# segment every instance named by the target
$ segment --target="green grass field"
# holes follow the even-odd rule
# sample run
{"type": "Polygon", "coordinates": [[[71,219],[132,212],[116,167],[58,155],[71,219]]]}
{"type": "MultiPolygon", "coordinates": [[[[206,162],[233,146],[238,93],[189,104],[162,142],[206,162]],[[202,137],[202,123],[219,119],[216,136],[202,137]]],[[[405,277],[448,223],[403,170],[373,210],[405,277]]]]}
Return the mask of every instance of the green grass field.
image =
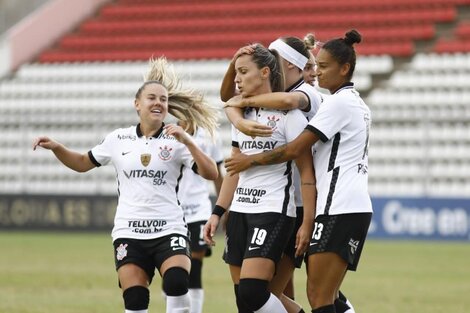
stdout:
{"type": "MultiPolygon", "coordinates": [[[[109,234],[103,233],[82,234],[74,233],[0,232],[0,245],[2,253],[0,260],[0,312],[31,313],[115,313],[124,311],[121,296],[114,269],[112,246],[109,234]]],[[[384,241],[368,240],[357,272],[348,274],[341,290],[351,299],[357,313],[439,313],[446,312],[459,313],[470,312],[470,243],[384,241]]],[[[204,313],[236,312],[233,295],[233,289],[226,266],[220,258],[224,240],[220,237],[212,257],[206,259],[203,270],[206,296],[204,313]]],[[[151,301],[149,312],[165,312],[163,300],[160,289],[160,279],[156,278],[151,288],[151,301]]],[[[296,272],[297,299],[308,313],[308,304],[305,294],[305,275],[303,269],[296,272]]]]}

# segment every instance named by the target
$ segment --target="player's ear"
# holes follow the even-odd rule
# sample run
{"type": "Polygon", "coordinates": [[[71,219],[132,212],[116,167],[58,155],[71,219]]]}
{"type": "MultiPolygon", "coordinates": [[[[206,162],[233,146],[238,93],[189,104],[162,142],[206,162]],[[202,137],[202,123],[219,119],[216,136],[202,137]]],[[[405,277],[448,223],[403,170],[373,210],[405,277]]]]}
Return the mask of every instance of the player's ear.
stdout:
{"type": "Polygon", "coordinates": [[[269,79],[270,71],[269,67],[268,66],[264,66],[266,67],[261,68],[261,76],[263,80],[268,79],[269,79]]]}
{"type": "Polygon", "coordinates": [[[346,64],[341,65],[340,70],[340,75],[343,76],[347,76],[349,72],[350,68],[350,64],[348,63],[344,63],[346,64]]]}
{"type": "Polygon", "coordinates": [[[138,99],[135,99],[134,104],[134,106],[138,114],[139,114],[140,110],[140,104],[138,99]]]}

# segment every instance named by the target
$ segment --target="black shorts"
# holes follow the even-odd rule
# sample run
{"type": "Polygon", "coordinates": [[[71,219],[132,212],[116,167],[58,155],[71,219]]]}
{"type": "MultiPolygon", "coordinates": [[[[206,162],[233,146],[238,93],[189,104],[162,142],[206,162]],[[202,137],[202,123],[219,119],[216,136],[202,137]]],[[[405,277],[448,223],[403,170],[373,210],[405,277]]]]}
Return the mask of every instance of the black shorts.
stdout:
{"type": "Polygon", "coordinates": [[[188,223],[188,227],[190,239],[190,245],[191,251],[197,252],[198,251],[206,251],[206,256],[210,256],[211,254],[211,249],[204,240],[203,235],[203,228],[206,223],[206,221],[196,221],[198,222],[188,223]]]}
{"type": "Polygon", "coordinates": [[[114,250],[114,257],[116,269],[117,271],[122,265],[130,263],[135,264],[143,269],[147,274],[149,278],[149,282],[150,284],[155,273],[155,268],[159,269],[164,261],[170,257],[176,255],[186,255],[190,257],[189,241],[187,237],[179,234],[172,234],[167,236],[159,238],[144,240],[139,239],[119,238],[113,242],[114,250]]]}
{"type": "Polygon", "coordinates": [[[348,270],[356,271],[357,267],[366,237],[371,220],[372,213],[354,213],[350,214],[330,215],[321,215],[315,218],[315,223],[313,232],[308,251],[308,255],[324,252],[333,252],[337,254],[348,263],[348,270]]]}
{"type": "Polygon", "coordinates": [[[303,207],[297,207],[296,210],[297,217],[296,217],[294,229],[290,238],[284,250],[284,254],[292,259],[296,268],[301,268],[304,258],[304,254],[300,255],[296,257],[295,255],[296,249],[295,245],[296,243],[296,236],[299,229],[302,224],[303,220],[303,207]]]}
{"type": "Polygon", "coordinates": [[[230,212],[228,216],[226,228],[226,245],[223,257],[224,261],[230,265],[241,266],[245,258],[261,257],[270,259],[277,263],[280,259],[292,232],[294,227],[295,218],[286,216],[282,214],[270,212],[264,213],[250,214],[235,212],[230,212]]]}

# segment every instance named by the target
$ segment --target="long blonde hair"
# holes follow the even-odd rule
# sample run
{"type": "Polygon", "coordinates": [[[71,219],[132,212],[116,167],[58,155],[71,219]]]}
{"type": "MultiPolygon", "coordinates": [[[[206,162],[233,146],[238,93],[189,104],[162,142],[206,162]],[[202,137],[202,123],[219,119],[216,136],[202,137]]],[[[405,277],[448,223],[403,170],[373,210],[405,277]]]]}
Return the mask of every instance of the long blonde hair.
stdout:
{"type": "Polygon", "coordinates": [[[176,73],[172,64],[168,64],[166,57],[160,57],[155,59],[151,58],[149,61],[149,68],[148,72],[144,77],[144,81],[159,81],[167,88],[169,97],[168,102],[168,112],[177,119],[181,121],[187,132],[194,134],[198,127],[205,128],[213,137],[218,126],[218,122],[219,110],[208,103],[201,92],[191,88],[183,88],[180,77],[176,73]]]}

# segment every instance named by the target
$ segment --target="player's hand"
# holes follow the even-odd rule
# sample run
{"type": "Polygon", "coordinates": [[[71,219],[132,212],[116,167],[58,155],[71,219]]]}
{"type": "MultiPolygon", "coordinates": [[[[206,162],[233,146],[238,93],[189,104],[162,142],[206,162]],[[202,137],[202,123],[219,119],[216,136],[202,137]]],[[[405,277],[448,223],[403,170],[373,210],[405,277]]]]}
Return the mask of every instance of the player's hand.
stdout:
{"type": "Polygon", "coordinates": [[[250,55],[254,53],[254,45],[248,45],[243,47],[242,47],[239,49],[237,51],[234,55],[232,60],[233,64],[239,56],[240,57],[242,55],[250,55]]]}
{"type": "Polygon", "coordinates": [[[182,127],[175,124],[169,124],[164,126],[164,133],[173,136],[180,142],[186,145],[191,142],[192,142],[192,138],[191,137],[182,127]]]}
{"type": "Polygon", "coordinates": [[[39,146],[49,150],[53,150],[57,148],[60,144],[46,136],[41,136],[37,138],[36,138],[33,143],[33,150],[37,150],[35,149],[39,146]]]}
{"type": "Polygon", "coordinates": [[[232,176],[247,169],[251,167],[251,161],[249,156],[242,153],[238,153],[230,157],[225,159],[224,162],[227,173],[231,176],[232,176]]]}
{"type": "Polygon", "coordinates": [[[236,95],[230,99],[224,104],[224,108],[227,107],[235,107],[242,108],[244,107],[242,99],[244,98],[240,95],[236,95]]]}
{"type": "Polygon", "coordinates": [[[305,223],[303,223],[299,229],[296,235],[296,246],[295,244],[296,250],[295,255],[296,257],[301,255],[306,252],[307,249],[309,244],[312,233],[312,225],[305,225],[305,223]]]}
{"type": "Polygon", "coordinates": [[[220,222],[220,217],[214,214],[212,214],[209,219],[204,226],[203,231],[203,237],[206,243],[211,246],[215,246],[215,242],[213,239],[217,230],[219,222],[220,222]]]}
{"type": "Polygon", "coordinates": [[[261,124],[253,120],[244,119],[240,119],[235,126],[238,130],[245,134],[245,135],[250,136],[253,138],[258,137],[269,137],[272,135],[273,131],[271,127],[266,125],[261,124]]]}

